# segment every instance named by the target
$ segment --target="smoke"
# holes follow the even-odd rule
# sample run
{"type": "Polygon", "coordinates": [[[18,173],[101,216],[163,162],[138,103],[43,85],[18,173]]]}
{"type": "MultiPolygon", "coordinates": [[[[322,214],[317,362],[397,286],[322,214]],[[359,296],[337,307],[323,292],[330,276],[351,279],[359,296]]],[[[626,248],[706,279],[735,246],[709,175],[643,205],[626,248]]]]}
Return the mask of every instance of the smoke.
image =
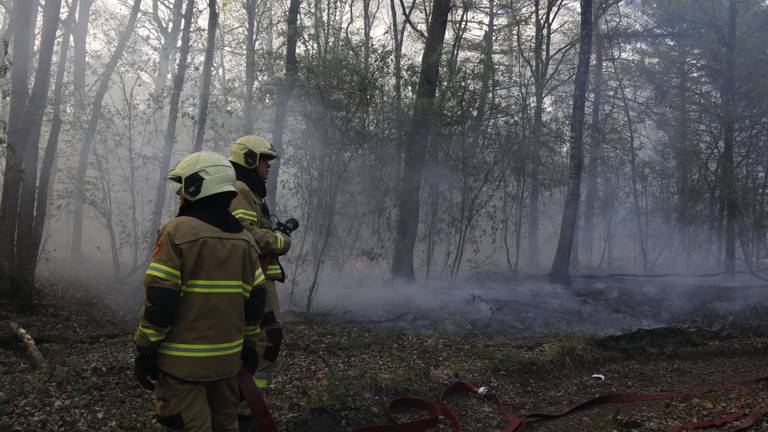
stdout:
{"type": "MultiPolygon", "coordinates": [[[[527,337],[555,334],[584,335],[611,335],[642,328],[652,328],[679,325],[715,326],[725,322],[750,320],[768,306],[768,286],[759,279],[746,275],[736,279],[717,277],[678,277],[652,278],[622,277],[576,278],[572,287],[559,286],[539,277],[519,277],[498,273],[476,273],[465,275],[453,283],[444,279],[435,279],[419,284],[377,283],[378,275],[361,272],[339,278],[323,277],[313,307],[313,311],[363,325],[409,332],[487,333],[527,337]]],[[[300,312],[305,304],[290,305],[287,295],[283,302],[291,312],[300,312]]]]}

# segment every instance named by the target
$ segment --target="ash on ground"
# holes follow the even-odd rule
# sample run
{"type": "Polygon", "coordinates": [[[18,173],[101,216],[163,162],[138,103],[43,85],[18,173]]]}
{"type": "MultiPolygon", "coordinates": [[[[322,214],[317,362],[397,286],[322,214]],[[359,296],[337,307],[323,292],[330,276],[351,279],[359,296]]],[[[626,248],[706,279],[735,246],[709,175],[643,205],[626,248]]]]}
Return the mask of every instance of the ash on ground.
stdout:
{"type": "MultiPolygon", "coordinates": [[[[655,277],[641,277],[633,275],[576,276],[569,287],[554,284],[543,278],[522,278],[496,273],[476,273],[453,282],[433,282],[427,285],[376,285],[362,277],[338,287],[328,282],[321,284],[312,311],[330,320],[347,321],[377,329],[389,329],[411,333],[435,332],[507,335],[526,338],[557,334],[566,335],[614,335],[641,329],[668,327],[716,328],[725,324],[768,325],[768,283],[756,276],[744,275],[734,278],[717,275],[690,276],[666,275],[655,277]]],[[[306,316],[294,304],[286,313],[289,320],[306,316]]]]}

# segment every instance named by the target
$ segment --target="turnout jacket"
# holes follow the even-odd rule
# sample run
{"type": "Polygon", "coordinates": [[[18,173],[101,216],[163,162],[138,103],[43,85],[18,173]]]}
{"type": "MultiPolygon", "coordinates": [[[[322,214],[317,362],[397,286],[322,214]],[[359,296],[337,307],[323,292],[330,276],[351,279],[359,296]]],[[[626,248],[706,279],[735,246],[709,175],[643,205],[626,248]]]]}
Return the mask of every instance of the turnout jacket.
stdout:
{"type": "Polygon", "coordinates": [[[243,226],[253,237],[261,251],[263,268],[266,279],[283,282],[286,276],[284,270],[277,257],[284,255],[289,251],[291,245],[289,236],[273,230],[273,225],[268,213],[264,200],[250,189],[246,183],[239,180],[235,184],[237,195],[230,204],[230,210],[243,226]]]}
{"type": "Polygon", "coordinates": [[[248,232],[229,233],[190,216],[179,216],[166,224],[160,231],[152,258],[144,277],[146,295],[134,341],[141,348],[156,351],[158,368],[173,376],[188,381],[209,381],[235,376],[240,368],[240,357],[243,346],[255,347],[266,292],[264,275],[259,265],[258,248],[248,232]]]}

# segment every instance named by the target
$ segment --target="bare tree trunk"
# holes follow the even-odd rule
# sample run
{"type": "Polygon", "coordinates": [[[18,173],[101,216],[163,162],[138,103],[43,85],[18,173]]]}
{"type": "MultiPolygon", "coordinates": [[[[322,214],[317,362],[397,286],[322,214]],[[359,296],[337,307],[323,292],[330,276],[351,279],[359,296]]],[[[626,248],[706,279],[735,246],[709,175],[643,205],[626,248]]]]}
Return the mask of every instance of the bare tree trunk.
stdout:
{"type": "Polygon", "coordinates": [[[592,39],[592,0],[581,0],[581,10],[579,58],[576,74],[574,81],[573,106],[570,127],[569,181],[558,244],[550,275],[556,280],[562,282],[570,282],[570,266],[573,243],[577,227],[578,212],[583,161],[583,133],[587,85],[588,81],[592,39]]]}
{"type": "Polygon", "coordinates": [[[46,0],[44,5],[42,34],[38,54],[38,64],[35,76],[35,82],[24,113],[23,131],[26,135],[22,150],[23,158],[23,174],[21,188],[21,197],[17,230],[17,260],[16,269],[20,275],[24,287],[31,288],[35,287],[35,259],[37,247],[34,243],[34,224],[39,152],[39,145],[43,115],[46,109],[50,84],[50,76],[61,7],[61,0],[46,0]]]}
{"type": "Polygon", "coordinates": [[[187,0],[184,15],[184,21],[179,52],[179,60],[174,77],[173,86],[169,107],[169,112],[163,150],[163,156],[159,170],[159,176],[151,222],[150,230],[159,229],[166,198],[166,174],[169,169],[172,152],[176,137],[176,128],[181,94],[184,83],[190,46],[191,32],[195,0],[187,0]]]}
{"type": "Polygon", "coordinates": [[[206,49],[203,67],[203,74],[198,101],[199,101],[196,137],[194,147],[195,152],[202,150],[210,96],[211,78],[215,45],[216,32],[218,21],[217,3],[216,0],[209,0],[209,10],[206,49]]]}
{"type": "Polygon", "coordinates": [[[603,45],[599,12],[597,12],[598,16],[594,20],[595,65],[593,75],[593,100],[591,116],[589,164],[587,170],[584,222],[584,232],[582,238],[582,244],[587,266],[591,266],[593,261],[595,213],[598,199],[598,187],[599,167],[602,155],[602,134],[601,113],[603,94],[603,45]]]}
{"type": "MultiPolygon", "coordinates": [[[[72,79],[74,108],[72,129],[76,130],[81,133],[86,130],[87,108],[87,91],[86,86],[87,64],[87,37],[89,25],[91,8],[94,0],[81,0],[79,4],[77,22],[73,31],[73,66],[72,79]]],[[[76,222],[83,219],[83,206],[78,203],[84,195],[82,182],[76,181],[73,187],[73,196],[75,203],[73,218],[74,218],[71,248],[71,255],[79,260],[82,256],[82,223],[76,222]]]]}
{"type": "Polygon", "coordinates": [[[687,55],[682,53],[678,67],[678,81],[676,102],[675,106],[676,110],[675,139],[674,147],[677,151],[676,164],[677,165],[676,182],[678,196],[677,225],[682,228],[688,224],[689,189],[688,185],[691,153],[688,147],[688,108],[687,104],[688,96],[688,80],[687,55]]]}
{"type": "Polygon", "coordinates": [[[73,31],[73,93],[75,105],[75,117],[79,122],[86,118],[86,81],[87,65],[86,61],[87,51],[87,38],[90,16],[90,11],[94,0],[80,0],[79,5],[77,23],[73,31]]]}
{"type": "Polygon", "coordinates": [[[103,100],[108,90],[111,77],[120,59],[135,28],[142,0],[134,0],[128,21],[120,36],[116,47],[99,79],[99,84],[92,105],[91,113],[86,127],[84,141],[79,153],[77,169],[75,180],[75,212],[73,230],[72,255],[77,258],[82,256],[82,233],[85,199],[84,183],[88,165],[88,157],[95,138],[100,119],[103,100]]]}
{"type": "Polygon", "coordinates": [[[732,275],[735,273],[735,253],[737,208],[736,185],[736,176],[734,164],[734,146],[736,119],[735,79],[735,68],[734,61],[736,46],[736,19],[737,15],[736,0],[729,0],[729,13],[727,37],[726,56],[724,67],[724,76],[722,92],[722,107],[723,139],[724,143],[722,159],[723,167],[722,177],[726,216],[725,241],[725,250],[724,271],[732,275]]]}
{"type": "Polygon", "coordinates": [[[539,267],[539,208],[538,204],[540,191],[539,178],[539,169],[541,153],[543,126],[543,112],[545,81],[547,77],[547,71],[543,70],[546,64],[544,51],[545,33],[545,27],[546,23],[542,23],[540,12],[540,0],[534,0],[535,27],[534,44],[534,60],[532,72],[534,81],[534,114],[531,143],[533,147],[529,151],[531,186],[529,197],[529,205],[527,231],[528,249],[527,261],[533,272],[539,267]]]}
{"type": "Polygon", "coordinates": [[[247,135],[253,133],[254,121],[253,107],[254,101],[253,91],[255,76],[256,14],[256,0],[245,0],[245,9],[247,18],[246,29],[247,27],[245,50],[246,50],[245,71],[245,91],[244,110],[243,127],[242,134],[247,135]]]}
{"type": "MultiPolygon", "coordinates": [[[[440,231],[438,218],[441,199],[441,191],[442,181],[432,181],[427,183],[427,195],[429,199],[427,210],[425,252],[425,279],[429,279],[436,246],[439,240],[435,238],[440,231]]],[[[463,8],[457,23],[454,23],[454,35],[450,50],[450,55],[446,63],[445,69],[446,77],[444,81],[449,83],[454,81],[457,71],[458,58],[468,25],[469,8],[463,8]]],[[[440,132],[441,126],[438,130],[429,140],[426,157],[431,165],[440,169],[442,156],[441,149],[450,139],[440,132]]],[[[438,96],[435,111],[438,115],[435,120],[439,126],[442,122],[440,116],[448,99],[447,87],[438,96]]],[[[404,144],[400,142],[400,154],[404,154],[404,144]]],[[[400,169],[397,173],[400,179],[403,174],[399,172],[404,168],[399,164],[400,169]]],[[[400,39],[402,45],[403,35],[401,32],[400,39]]],[[[406,17],[408,21],[412,8],[406,17]]],[[[446,269],[449,257],[446,257],[446,269]]],[[[404,122],[398,120],[398,125],[404,122]]]]}
{"type": "Polygon", "coordinates": [[[636,158],[636,151],[634,127],[629,108],[629,103],[626,96],[626,91],[624,87],[623,80],[619,77],[619,92],[620,90],[629,136],[629,149],[631,176],[633,206],[637,228],[640,251],[643,269],[643,273],[647,273],[648,269],[648,255],[642,219],[642,213],[639,196],[640,192],[637,183],[638,176],[636,158]]]}
{"type": "Polygon", "coordinates": [[[164,24],[160,22],[160,17],[157,13],[156,9],[158,0],[153,0],[153,5],[154,17],[163,36],[163,41],[158,58],[158,66],[155,81],[154,96],[156,105],[161,107],[163,103],[169,68],[173,61],[181,27],[181,21],[183,4],[183,0],[174,0],[172,7],[172,15],[171,26],[169,30],[165,31],[164,24]]]}
{"type": "MultiPolygon", "coordinates": [[[[294,89],[296,85],[298,76],[296,50],[298,38],[298,23],[299,9],[301,0],[290,0],[287,18],[286,52],[285,73],[286,75],[278,97],[274,118],[272,138],[274,148],[278,154],[283,154],[283,138],[289,102],[294,89]]],[[[273,162],[272,175],[267,182],[267,196],[272,198],[273,207],[277,206],[277,197],[276,195],[278,183],[279,170],[280,164],[278,159],[273,162]]]]}
{"type": "Polygon", "coordinates": [[[420,187],[427,146],[431,134],[432,124],[435,117],[433,110],[434,102],[439,76],[440,59],[451,5],[450,0],[434,0],[432,13],[421,63],[421,70],[417,91],[411,128],[406,137],[405,153],[404,158],[405,163],[400,192],[397,231],[392,268],[393,277],[410,281],[414,280],[413,257],[419,219],[419,203],[420,187]]]}
{"type": "Polygon", "coordinates": [[[397,10],[395,4],[395,0],[390,0],[390,11],[392,23],[393,52],[394,62],[395,88],[395,113],[400,116],[402,104],[402,43],[399,34],[397,16],[397,10]]]}
{"type": "Polygon", "coordinates": [[[61,110],[62,96],[65,83],[64,81],[69,51],[69,43],[79,0],[72,0],[64,27],[57,69],[52,106],[53,110],[53,116],[38,183],[37,201],[35,205],[34,227],[33,231],[34,261],[37,261],[44,229],[49,197],[49,189],[55,180],[54,169],[62,124],[61,110]]]}
{"type": "Polygon", "coordinates": [[[495,25],[495,5],[494,0],[489,0],[488,7],[489,12],[488,28],[484,34],[483,41],[481,80],[481,85],[476,114],[471,127],[472,141],[472,147],[476,148],[480,141],[482,133],[482,126],[485,119],[485,114],[488,97],[490,90],[490,85],[494,72],[493,48],[495,25]]]}
{"type": "Polygon", "coordinates": [[[27,104],[29,71],[32,54],[36,18],[34,2],[16,1],[13,7],[13,30],[12,39],[14,60],[11,70],[11,95],[8,128],[8,150],[6,156],[6,163],[3,178],[2,203],[0,203],[0,279],[0,287],[5,288],[1,294],[4,298],[18,293],[6,279],[11,277],[16,256],[16,230],[22,178],[22,165],[24,133],[23,126],[25,109],[27,104]]]}

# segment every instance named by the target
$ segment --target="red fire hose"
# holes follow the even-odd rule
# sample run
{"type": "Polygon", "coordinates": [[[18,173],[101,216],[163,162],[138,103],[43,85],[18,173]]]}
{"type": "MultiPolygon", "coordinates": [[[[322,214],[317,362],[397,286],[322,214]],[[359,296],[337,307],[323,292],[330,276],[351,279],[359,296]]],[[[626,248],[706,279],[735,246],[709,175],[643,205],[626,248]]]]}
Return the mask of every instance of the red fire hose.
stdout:
{"type": "MultiPolygon", "coordinates": [[[[768,381],[768,376],[712,387],[678,392],[655,394],[611,394],[595,397],[558,413],[538,413],[523,415],[515,415],[503,407],[498,398],[485,387],[478,388],[465,382],[458,382],[447,386],[437,402],[408,397],[396,399],[390,402],[387,409],[387,414],[392,424],[364,427],[353,432],[424,432],[438,425],[441,415],[449,420],[453,432],[461,432],[461,425],[457,415],[447,404],[446,399],[459,393],[474,394],[497,406],[509,423],[502,432],[523,432],[527,424],[539,421],[555,419],[580,411],[602,405],[617,404],[627,404],[652,401],[670,400],[735,389],[752,387],[768,381]],[[424,411],[427,415],[416,420],[398,423],[394,415],[396,410],[412,409],[424,411]]],[[[666,432],[679,432],[727,424],[743,419],[736,431],[744,431],[755,424],[760,418],[768,412],[768,406],[757,408],[748,413],[738,410],[725,416],[714,419],[691,422],[670,429],[666,432]]]]}

